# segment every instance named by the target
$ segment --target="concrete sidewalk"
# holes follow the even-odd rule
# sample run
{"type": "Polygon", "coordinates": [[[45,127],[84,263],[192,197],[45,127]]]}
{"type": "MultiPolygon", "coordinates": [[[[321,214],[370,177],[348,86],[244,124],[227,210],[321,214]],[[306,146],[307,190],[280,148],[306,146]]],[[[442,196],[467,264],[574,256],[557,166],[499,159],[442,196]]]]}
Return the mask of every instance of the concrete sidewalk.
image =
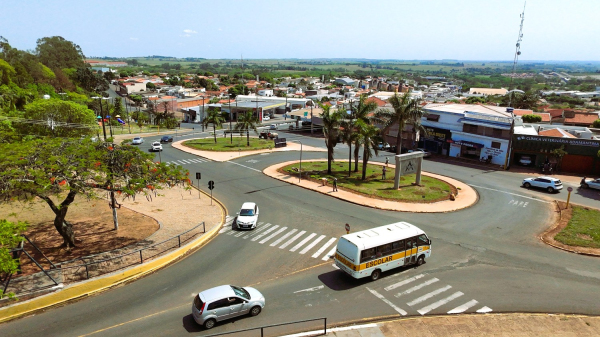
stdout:
{"type": "MultiPolygon", "coordinates": [[[[404,318],[390,321],[328,329],[326,336],[349,337],[363,337],[430,336],[434,337],[461,336],[526,336],[530,337],[547,336],[600,336],[600,317],[593,316],[573,315],[535,314],[515,313],[511,314],[494,314],[443,316],[404,318]]],[[[323,329],[309,332],[285,336],[286,337],[322,336],[323,329]]]]}

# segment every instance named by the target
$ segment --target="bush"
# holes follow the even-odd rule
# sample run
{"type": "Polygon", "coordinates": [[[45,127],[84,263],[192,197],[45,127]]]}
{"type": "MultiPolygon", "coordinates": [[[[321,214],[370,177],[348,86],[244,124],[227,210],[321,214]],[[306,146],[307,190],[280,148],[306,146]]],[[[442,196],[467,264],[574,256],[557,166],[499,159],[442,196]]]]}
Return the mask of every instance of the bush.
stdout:
{"type": "Polygon", "coordinates": [[[537,123],[542,121],[542,117],[538,115],[534,114],[527,114],[522,116],[523,122],[528,123],[537,123]]]}
{"type": "Polygon", "coordinates": [[[600,128],[600,119],[598,119],[593,122],[593,127],[596,128],[600,128]]]}

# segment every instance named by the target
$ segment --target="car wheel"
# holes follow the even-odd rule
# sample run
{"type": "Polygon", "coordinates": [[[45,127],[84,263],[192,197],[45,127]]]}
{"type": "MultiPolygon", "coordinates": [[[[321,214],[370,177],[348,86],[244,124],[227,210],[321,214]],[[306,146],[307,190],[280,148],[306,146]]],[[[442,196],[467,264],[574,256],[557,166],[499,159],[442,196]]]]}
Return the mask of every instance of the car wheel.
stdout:
{"type": "Polygon", "coordinates": [[[215,326],[216,322],[214,319],[209,319],[204,322],[204,328],[208,330],[213,328],[215,326]]]}
{"type": "Polygon", "coordinates": [[[380,278],[381,272],[378,268],[377,270],[373,271],[371,275],[371,280],[374,281],[375,281],[380,278]]]}
{"type": "Polygon", "coordinates": [[[424,255],[421,255],[417,260],[416,265],[419,266],[423,265],[425,261],[424,262],[425,258],[424,255]]]}
{"type": "Polygon", "coordinates": [[[524,186],[526,188],[530,188],[531,186],[531,184],[529,183],[525,183],[524,186]]]}
{"type": "Polygon", "coordinates": [[[261,308],[260,306],[257,306],[253,307],[250,311],[250,315],[252,316],[256,316],[261,313],[261,308]]]}
{"type": "Polygon", "coordinates": [[[550,187],[548,187],[547,190],[549,193],[553,193],[554,192],[554,188],[550,187]]]}

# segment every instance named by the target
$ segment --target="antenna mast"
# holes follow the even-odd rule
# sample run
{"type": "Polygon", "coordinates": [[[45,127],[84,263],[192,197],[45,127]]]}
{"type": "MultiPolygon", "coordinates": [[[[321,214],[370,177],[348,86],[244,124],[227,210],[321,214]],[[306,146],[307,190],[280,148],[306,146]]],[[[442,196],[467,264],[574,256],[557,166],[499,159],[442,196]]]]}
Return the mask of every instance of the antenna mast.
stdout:
{"type": "Polygon", "coordinates": [[[243,54],[241,54],[241,69],[243,69],[243,54]]]}
{"type": "Polygon", "coordinates": [[[520,46],[522,39],[523,35],[522,30],[523,30],[524,16],[526,2],[525,1],[522,14],[520,15],[521,19],[519,33],[517,41],[516,46],[513,64],[510,84],[509,89],[509,107],[511,106],[512,102],[512,94],[510,91],[511,86],[512,88],[514,78],[516,74],[515,73],[518,60],[520,54],[521,54],[520,50],[520,46]]]}

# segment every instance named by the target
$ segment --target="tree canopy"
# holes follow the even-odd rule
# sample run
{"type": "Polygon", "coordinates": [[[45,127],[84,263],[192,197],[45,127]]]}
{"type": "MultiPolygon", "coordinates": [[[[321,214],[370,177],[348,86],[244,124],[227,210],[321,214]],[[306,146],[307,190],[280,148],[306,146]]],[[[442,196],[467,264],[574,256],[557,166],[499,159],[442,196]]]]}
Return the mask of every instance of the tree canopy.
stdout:
{"type": "Polygon", "coordinates": [[[64,39],[63,37],[57,36],[53,36],[51,37],[45,37],[37,40],[36,53],[42,63],[52,69],[75,68],[85,67],[85,57],[80,47],[72,42],[64,39]]]}
{"type": "Polygon", "coordinates": [[[18,125],[24,132],[35,135],[40,136],[71,137],[78,137],[91,134],[97,129],[96,114],[85,106],[74,102],[58,100],[59,99],[51,99],[47,100],[37,100],[25,106],[25,110],[23,117],[32,122],[18,125]]]}

